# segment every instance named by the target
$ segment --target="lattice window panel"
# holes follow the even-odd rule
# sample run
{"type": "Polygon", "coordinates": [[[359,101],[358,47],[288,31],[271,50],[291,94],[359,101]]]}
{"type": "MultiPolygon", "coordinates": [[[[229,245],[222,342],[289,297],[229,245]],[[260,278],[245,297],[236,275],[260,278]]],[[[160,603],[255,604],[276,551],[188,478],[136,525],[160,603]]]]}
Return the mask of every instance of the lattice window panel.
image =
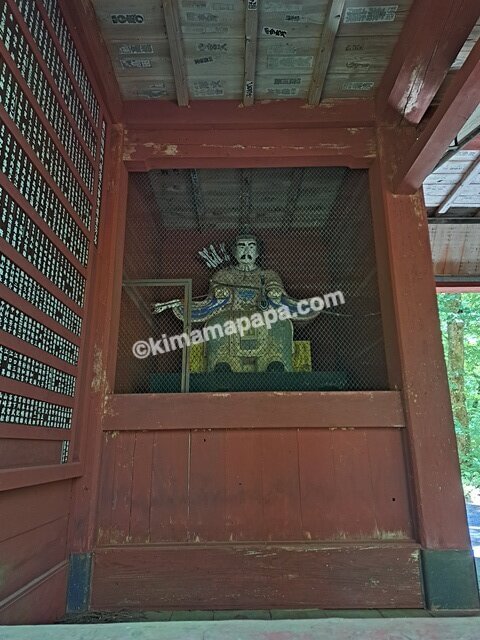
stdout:
{"type": "Polygon", "coordinates": [[[46,169],[57,184],[72,207],[80,216],[86,227],[90,228],[92,206],[90,200],[73,174],[56,146],[41,123],[35,111],[24,94],[5,63],[1,63],[0,68],[0,102],[4,107],[7,113],[36,154],[46,169]]]}
{"type": "Polygon", "coordinates": [[[61,405],[8,393],[0,392],[0,422],[22,425],[36,426],[40,426],[48,428],[67,429],[71,429],[73,409],[61,405]]]}
{"type": "Polygon", "coordinates": [[[9,259],[4,255],[0,255],[0,281],[8,288],[57,322],[62,326],[75,335],[79,336],[81,332],[82,318],[78,315],[9,259]]]}
{"type": "Polygon", "coordinates": [[[58,52],[35,2],[31,0],[16,0],[17,5],[41,53],[42,57],[68,108],[93,157],[96,157],[96,135],[85,110],[58,52]]]}
{"type": "Polygon", "coordinates": [[[16,250],[41,271],[48,279],[65,293],[70,298],[80,306],[83,306],[85,291],[85,279],[60,251],[44,234],[40,229],[12,199],[0,188],[0,236],[16,250]]]}
{"type": "Polygon", "coordinates": [[[79,348],[75,345],[61,336],[3,300],[0,300],[0,330],[4,331],[23,341],[32,345],[72,365],[78,364],[79,348]]]}
{"type": "Polygon", "coordinates": [[[56,133],[60,141],[91,193],[94,183],[94,168],[76,133],[49,83],[34,54],[21,32],[5,0],[0,3],[0,38],[16,64],[19,72],[24,79],[46,118],[56,133]]]}
{"type": "Polygon", "coordinates": [[[48,225],[77,259],[84,265],[88,262],[88,239],[55,194],[53,190],[46,182],[4,124],[0,120],[0,146],[3,150],[0,169],[48,225]]]}
{"type": "Polygon", "coordinates": [[[46,364],[0,345],[0,375],[7,378],[23,382],[30,385],[43,388],[54,392],[73,397],[75,389],[75,377],[46,364]]]}
{"type": "Polygon", "coordinates": [[[99,104],[95,96],[93,88],[89,80],[83,64],[79,56],[64,19],[57,4],[56,0],[40,0],[45,8],[49,17],[54,30],[75,78],[78,86],[89,108],[90,113],[96,125],[99,123],[99,104]]]}

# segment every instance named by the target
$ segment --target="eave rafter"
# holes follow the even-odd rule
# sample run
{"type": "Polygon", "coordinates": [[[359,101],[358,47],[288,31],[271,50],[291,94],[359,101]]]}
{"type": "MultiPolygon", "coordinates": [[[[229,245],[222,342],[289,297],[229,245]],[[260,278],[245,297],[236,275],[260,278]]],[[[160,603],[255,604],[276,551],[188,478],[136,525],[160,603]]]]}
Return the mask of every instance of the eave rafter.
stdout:
{"type": "Polygon", "coordinates": [[[409,150],[394,178],[394,192],[399,193],[410,193],[419,189],[428,175],[430,174],[442,157],[450,144],[480,103],[480,39],[474,47],[462,67],[456,74],[446,91],[442,101],[435,111],[423,130],[409,150]]]}
{"type": "Polygon", "coordinates": [[[480,180],[480,153],[477,158],[472,163],[461,179],[446,196],[435,212],[435,216],[441,215],[447,212],[449,208],[453,206],[454,201],[458,199],[467,188],[471,184],[476,180],[480,180]]]}
{"type": "Polygon", "coordinates": [[[393,111],[413,124],[418,124],[423,117],[465,42],[480,17],[480,5],[478,0],[415,0],[413,4],[377,93],[377,111],[380,118],[393,111]]]}
{"type": "Polygon", "coordinates": [[[189,93],[185,57],[179,15],[178,5],[177,0],[163,0],[163,6],[167,33],[174,76],[178,106],[188,106],[189,102],[189,93]]]}

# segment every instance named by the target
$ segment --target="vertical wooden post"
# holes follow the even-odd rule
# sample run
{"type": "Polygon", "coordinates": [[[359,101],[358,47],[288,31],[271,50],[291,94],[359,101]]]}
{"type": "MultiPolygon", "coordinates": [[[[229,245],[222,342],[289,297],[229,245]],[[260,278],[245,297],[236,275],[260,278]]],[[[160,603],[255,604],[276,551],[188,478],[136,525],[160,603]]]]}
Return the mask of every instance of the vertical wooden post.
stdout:
{"type": "Polygon", "coordinates": [[[417,526],[417,535],[422,547],[426,602],[430,608],[478,608],[478,593],[467,525],[447,378],[442,345],[426,213],[421,192],[411,195],[395,195],[391,190],[391,173],[401,158],[402,136],[404,147],[408,145],[408,131],[380,129],[378,133],[379,156],[371,170],[372,211],[376,228],[377,257],[382,257],[383,296],[389,280],[386,304],[391,309],[388,315],[392,324],[387,335],[387,356],[398,359],[389,368],[391,385],[401,389],[407,426],[408,461],[417,526]]]}
{"type": "MultiPolygon", "coordinates": [[[[90,305],[84,329],[89,337],[86,347],[87,353],[85,361],[87,366],[77,393],[83,394],[84,402],[80,409],[79,422],[79,440],[76,447],[75,456],[83,463],[84,475],[73,486],[69,532],[69,549],[72,554],[88,557],[94,544],[98,477],[102,444],[102,420],[106,405],[106,394],[112,389],[116,355],[115,347],[119,321],[128,175],[123,162],[124,129],[120,124],[111,127],[106,156],[105,179],[106,198],[102,209],[98,251],[95,257],[94,279],[90,305]]],[[[82,567],[84,587],[88,591],[89,570],[85,569],[89,559],[82,558],[82,567]]]]}

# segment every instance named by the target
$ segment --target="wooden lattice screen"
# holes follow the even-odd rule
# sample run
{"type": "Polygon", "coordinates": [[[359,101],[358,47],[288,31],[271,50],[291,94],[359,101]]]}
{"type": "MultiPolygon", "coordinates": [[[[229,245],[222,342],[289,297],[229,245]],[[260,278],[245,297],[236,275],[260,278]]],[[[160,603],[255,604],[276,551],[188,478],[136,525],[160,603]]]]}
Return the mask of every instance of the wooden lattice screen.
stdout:
{"type": "MultiPolygon", "coordinates": [[[[1,378],[0,422],[9,426],[11,438],[43,439],[41,457],[31,455],[29,463],[55,464],[69,462],[69,446],[75,421],[75,391],[81,358],[87,285],[98,237],[102,196],[102,183],[107,127],[103,113],[56,0],[8,0],[0,3],[0,127],[1,171],[0,184],[1,216],[0,241],[1,320],[2,344],[0,348],[1,378]]],[[[9,456],[9,467],[27,464],[9,456]]]]}
{"type": "Polygon", "coordinates": [[[3,524],[0,530],[0,557],[9,561],[2,564],[3,578],[0,587],[0,623],[53,620],[63,615],[72,535],[72,480],[84,475],[85,423],[83,412],[88,373],[91,369],[90,327],[95,289],[95,265],[104,234],[106,193],[102,183],[106,180],[108,156],[114,130],[111,113],[101,98],[105,90],[85,53],[84,38],[70,12],[70,4],[59,0],[0,0],[0,498],[3,524]]]}

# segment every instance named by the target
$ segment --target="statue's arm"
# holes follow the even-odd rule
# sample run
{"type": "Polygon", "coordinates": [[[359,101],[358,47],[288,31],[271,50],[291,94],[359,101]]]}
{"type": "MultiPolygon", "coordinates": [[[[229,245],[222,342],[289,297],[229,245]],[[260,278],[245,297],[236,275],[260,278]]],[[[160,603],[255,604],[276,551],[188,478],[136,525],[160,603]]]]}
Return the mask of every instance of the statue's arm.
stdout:
{"type": "MultiPolygon", "coordinates": [[[[191,321],[194,323],[203,323],[218,313],[230,300],[231,295],[230,291],[227,287],[216,284],[216,279],[215,275],[210,282],[210,291],[204,299],[192,301],[191,306],[191,321]]],[[[185,306],[183,301],[178,299],[163,303],[155,303],[152,308],[154,314],[161,313],[167,309],[171,309],[176,317],[183,322],[185,319],[185,306]]]]}
{"type": "Polygon", "coordinates": [[[287,293],[279,275],[273,271],[267,271],[265,279],[265,288],[267,297],[273,307],[287,307],[291,314],[294,315],[294,319],[303,320],[310,320],[318,316],[319,312],[310,310],[308,313],[299,314],[298,312],[300,300],[290,297],[287,293]]]}

